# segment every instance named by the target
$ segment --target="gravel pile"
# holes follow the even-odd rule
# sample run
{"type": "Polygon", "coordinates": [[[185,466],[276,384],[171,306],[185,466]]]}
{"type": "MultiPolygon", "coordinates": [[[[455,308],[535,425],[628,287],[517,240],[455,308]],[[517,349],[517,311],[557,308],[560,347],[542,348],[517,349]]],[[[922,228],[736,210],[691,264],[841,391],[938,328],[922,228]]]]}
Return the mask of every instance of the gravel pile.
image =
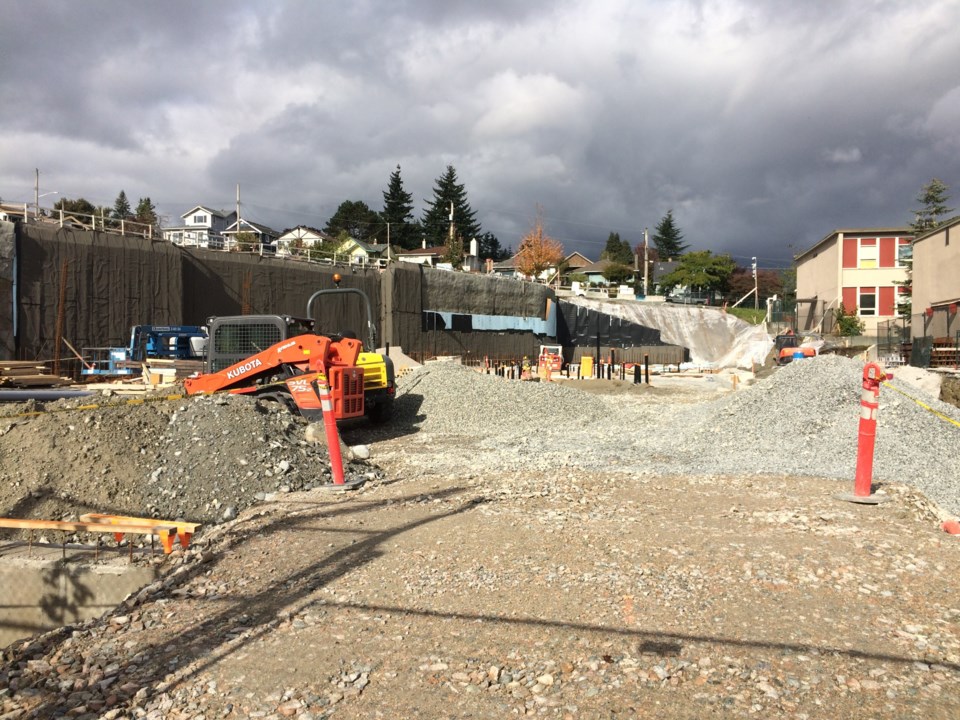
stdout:
{"type": "MultiPolygon", "coordinates": [[[[789,365],[751,386],[712,400],[706,391],[703,402],[677,404],[667,396],[601,396],[563,386],[563,381],[548,384],[507,381],[448,363],[430,364],[400,380],[397,415],[420,428],[411,443],[452,442],[451,453],[424,463],[424,472],[477,474],[522,468],[547,470],[568,466],[594,471],[607,469],[646,475],[716,475],[745,474],[804,475],[843,479],[852,483],[855,472],[863,363],[839,356],[829,355],[789,365]]],[[[882,387],[873,479],[914,485],[947,510],[960,513],[960,490],[955,481],[960,455],[960,430],[892,389],[882,387]]],[[[895,379],[891,383],[949,418],[960,420],[958,409],[924,395],[921,390],[895,379]]]]}
{"type": "MultiPolygon", "coordinates": [[[[107,398],[97,410],[70,410],[71,400],[54,403],[44,415],[0,418],[0,514],[14,517],[73,518],[86,511],[187,519],[204,523],[232,519],[240,511],[273,493],[306,490],[332,483],[327,448],[305,441],[306,422],[277,404],[235,396],[223,395],[132,405],[107,398]]],[[[354,461],[344,468],[348,480],[378,477],[375,467],[354,461]]],[[[28,407],[6,406],[3,415],[11,415],[28,407]]]]}

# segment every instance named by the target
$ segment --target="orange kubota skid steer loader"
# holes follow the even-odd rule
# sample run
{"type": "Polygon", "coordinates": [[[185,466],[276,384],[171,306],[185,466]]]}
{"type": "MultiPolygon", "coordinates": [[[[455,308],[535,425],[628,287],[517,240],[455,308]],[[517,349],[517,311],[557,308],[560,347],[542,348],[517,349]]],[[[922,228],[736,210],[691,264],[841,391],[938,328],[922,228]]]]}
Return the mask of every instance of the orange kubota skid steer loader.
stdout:
{"type": "MultiPolygon", "coordinates": [[[[275,315],[210,318],[208,322],[209,336],[206,373],[183,381],[187,394],[207,394],[224,391],[279,400],[297,408],[308,420],[320,420],[322,410],[317,389],[317,382],[325,379],[329,387],[335,416],[339,420],[367,415],[373,422],[386,422],[392,415],[395,386],[393,365],[389,358],[375,352],[365,352],[361,341],[352,337],[325,336],[312,333],[314,320],[275,315]]],[[[339,289],[315,292],[308,303],[307,314],[311,315],[313,301],[323,294],[357,293],[366,301],[371,346],[375,342],[369,300],[358,289],[339,289]]]]}

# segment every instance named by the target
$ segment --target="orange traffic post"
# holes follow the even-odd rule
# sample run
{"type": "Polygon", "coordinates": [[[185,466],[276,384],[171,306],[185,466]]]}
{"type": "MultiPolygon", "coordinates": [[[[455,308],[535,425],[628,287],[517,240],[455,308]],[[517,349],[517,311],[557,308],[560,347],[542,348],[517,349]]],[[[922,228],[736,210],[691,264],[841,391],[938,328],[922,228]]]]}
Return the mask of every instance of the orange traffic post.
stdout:
{"type": "Polygon", "coordinates": [[[320,400],[325,432],[330,460],[333,485],[327,488],[334,490],[350,490],[358,488],[365,482],[362,478],[348,483],[345,480],[339,433],[329,386],[325,377],[321,375],[312,383],[320,400]]]}
{"type": "Polygon", "coordinates": [[[877,504],[889,498],[872,494],[873,466],[879,403],[880,384],[887,379],[892,379],[892,374],[887,374],[879,363],[871,362],[865,365],[863,373],[857,457],[854,488],[854,493],[842,493],[834,496],[838,499],[863,504],[877,504]]]}

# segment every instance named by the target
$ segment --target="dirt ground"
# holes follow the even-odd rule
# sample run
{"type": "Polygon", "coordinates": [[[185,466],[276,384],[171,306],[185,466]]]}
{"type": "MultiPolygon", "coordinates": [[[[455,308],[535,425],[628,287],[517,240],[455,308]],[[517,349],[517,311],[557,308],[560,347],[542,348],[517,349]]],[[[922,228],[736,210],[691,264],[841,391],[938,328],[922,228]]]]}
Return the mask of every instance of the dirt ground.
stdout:
{"type": "MultiPolygon", "coordinates": [[[[931,504],[907,487],[885,486],[892,501],[875,507],[836,501],[837,481],[801,477],[629,477],[564,468],[545,474],[433,476],[421,472],[422,453],[470,452],[470,448],[438,443],[412,446],[400,436],[368,443],[382,473],[355,493],[292,492],[242,511],[237,519],[202,533],[188,552],[177,551],[164,565],[165,577],[102,619],[9,647],[0,670],[0,717],[163,718],[494,718],[524,716],[567,718],[689,718],[716,717],[857,718],[960,718],[960,607],[954,579],[960,570],[960,540],[939,530],[931,504]]],[[[349,444],[370,435],[358,428],[344,435],[349,444]]]]}

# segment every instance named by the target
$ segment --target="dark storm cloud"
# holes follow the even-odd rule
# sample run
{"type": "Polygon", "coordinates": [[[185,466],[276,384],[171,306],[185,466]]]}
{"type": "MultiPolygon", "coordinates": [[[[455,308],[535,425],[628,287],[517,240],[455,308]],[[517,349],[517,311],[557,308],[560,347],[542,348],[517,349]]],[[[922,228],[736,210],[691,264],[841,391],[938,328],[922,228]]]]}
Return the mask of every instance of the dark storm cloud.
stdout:
{"type": "Polygon", "coordinates": [[[303,2],[27,3],[2,1],[0,93],[17,108],[0,116],[0,197],[23,196],[32,186],[33,168],[40,167],[46,182],[109,205],[120,189],[148,196],[173,218],[199,202],[230,208],[237,183],[253,218],[281,229],[302,222],[321,226],[342,200],[363,200],[378,210],[390,172],[398,163],[419,211],[447,164],[454,165],[483,226],[515,248],[541,205],[550,234],[596,258],[611,230],[635,244],[671,208],[691,245],[777,266],[836,227],[906,224],[920,186],[934,176],[959,189],[960,49],[951,34],[960,17],[956,2],[630,2],[495,2],[309,3],[303,2]]]}

